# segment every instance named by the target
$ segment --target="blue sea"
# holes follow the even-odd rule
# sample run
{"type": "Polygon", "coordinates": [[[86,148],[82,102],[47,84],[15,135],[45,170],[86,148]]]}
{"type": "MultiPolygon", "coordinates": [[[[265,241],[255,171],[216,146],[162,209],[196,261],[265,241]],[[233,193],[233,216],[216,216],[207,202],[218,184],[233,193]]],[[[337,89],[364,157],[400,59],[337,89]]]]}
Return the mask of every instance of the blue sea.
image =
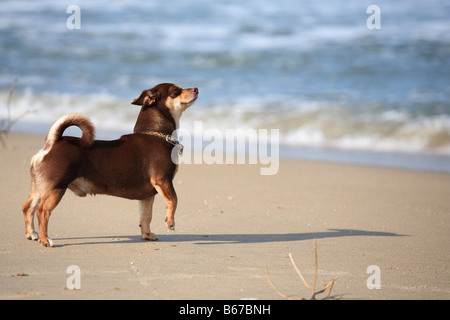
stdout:
{"type": "Polygon", "coordinates": [[[280,156],[291,158],[345,162],[446,172],[450,171],[450,0],[336,0],[332,1],[254,0],[127,1],[1,0],[0,5],[0,119],[6,117],[8,94],[14,79],[18,79],[11,102],[12,115],[17,116],[28,111],[11,129],[17,131],[46,134],[51,123],[63,114],[82,111],[92,119],[97,128],[99,138],[109,138],[132,131],[139,108],[130,104],[142,91],[162,82],[172,82],[184,87],[199,87],[199,99],[181,118],[181,128],[192,128],[194,121],[202,121],[204,128],[280,129],[280,156]],[[366,8],[374,4],[379,7],[380,30],[368,28],[367,21],[372,15],[366,8]],[[76,12],[67,9],[72,5],[79,7],[79,29],[68,27],[76,12]]]}

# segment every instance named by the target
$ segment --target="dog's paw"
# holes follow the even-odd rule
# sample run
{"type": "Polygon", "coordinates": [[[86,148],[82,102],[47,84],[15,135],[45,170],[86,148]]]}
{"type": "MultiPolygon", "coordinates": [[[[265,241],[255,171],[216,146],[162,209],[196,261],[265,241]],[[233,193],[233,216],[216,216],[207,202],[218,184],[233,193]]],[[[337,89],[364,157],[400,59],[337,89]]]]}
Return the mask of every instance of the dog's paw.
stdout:
{"type": "Polygon", "coordinates": [[[39,242],[45,247],[53,247],[54,245],[53,240],[47,237],[46,239],[40,239],[39,237],[39,242]]]}
{"type": "Polygon", "coordinates": [[[144,233],[146,234],[142,234],[142,239],[145,240],[150,241],[154,241],[158,240],[156,234],[152,233],[144,233]]]}
{"type": "Polygon", "coordinates": [[[165,219],[166,225],[169,230],[171,230],[175,231],[175,223],[173,219],[170,220],[166,217],[165,219]]]}
{"type": "Polygon", "coordinates": [[[26,234],[26,238],[29,240],[31,240],[35,241],[39,239],[39,234],[37,232],[33,232],[30,234],[26,234]]]}

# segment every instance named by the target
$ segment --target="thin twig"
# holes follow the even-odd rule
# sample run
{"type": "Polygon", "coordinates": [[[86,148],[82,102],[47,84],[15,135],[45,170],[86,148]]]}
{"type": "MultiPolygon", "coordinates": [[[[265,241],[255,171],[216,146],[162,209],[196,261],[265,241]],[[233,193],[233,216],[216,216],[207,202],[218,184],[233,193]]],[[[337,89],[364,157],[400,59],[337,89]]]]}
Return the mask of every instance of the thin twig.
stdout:
{"type": "MultiPolygon", "coordinates": [[[[295,270],[305,286],[311,291],[311,300],[315,300],[316,296],[317,295],[324,292],[328,289],[327,295],[325,299],[329,298],[334,284],[338,278],[338,276],[334,277],[331,281],[326,284],[324,283],[323,288],[316,292],[316,286],[318,270],[318,263],[317,242],[314,238],[315,260],[315,265],[314,278],[313,287],[311,288],[306,281],[300,271],[297,267],[291,253],[289,253],[289,257],[292,264],[295,270]]],[[[293,299],[284,294],[278,289],[274,285],[270,278],[267,265],[265,261],[265,267],[267,280],[273,289],[282,297],[286,299],[293,300],[293,299]]]]}
{"type": "Polygon", "coordinates": [[[312,295],[311,299],[314,299],[315,294],[316,284],[318,268],[318,260],[317,249],[317,245],[316,238],[314,238],[314,242],[315,258],[315,265],[314,278],[313,282],[312,295]]]}
{"type": "Polygon", "coordinates": [[[338,276],[336,276],[336,277],[332,279],[332,281],[326,286],[329,286],[329,288],[326,298],[329,298],[330,294],[335,282],[338,278],[338,276]]]}
{"type": "Polygon", "coordinates": [[[18,78],[17,80],[17,76],[14,80],[13,84],[10,89],[9,92],[7,102],[7,122],[9,123],[11,120],[11,111],[10,104],[12,96],[13,93],[17,84],[18,78]]]}
{"type": "Polygon", "coordinates": [[[289,257],[293,266],[297,273],[300,278],[305,286],[310,290],[312,290],[312,289],[308,284],[304,278],[300,271],[297,267],[294,261],[291,253],[289,253],[289,257]]]}
{"type": "Polygon", "coordinates": [[[267,264],[265,261],[265,265],[266,275],[267,279],[272,288],[282,297],[289,300],[293,300],[293,299],[287,296],[277,289],[273,283],[272,282],[269,275],[268,270],[267,264]]]}
{"type": "Polygon", "coordinates": [[[334,282],[338,279],[337,275],[333,280],[328,283],[320,290],[314,293],[312,297],[311,296],[311,300],[315,300],[315,296],[318,294],[323,293],[328,287],[329,289],[328,293],[326,297],[327,299],[330,296],[331,290],[334,284],[334,282]]]}
{"type": "Polygon", "coordinates": [[[12,119],[11,110],[11,104],[12,96],[17,84],[18,80],[19,79],[15,78],[13,83],[9,91],[9,92],[6,105],[7,109],[7,115],[6,119],[0,119],[0,141],[3,147],[8,147],[5,138],[9,133],[11,128],[13,125],[27,114],[36,111],[36,109],[28,109],[14,119],[12,119]]]}

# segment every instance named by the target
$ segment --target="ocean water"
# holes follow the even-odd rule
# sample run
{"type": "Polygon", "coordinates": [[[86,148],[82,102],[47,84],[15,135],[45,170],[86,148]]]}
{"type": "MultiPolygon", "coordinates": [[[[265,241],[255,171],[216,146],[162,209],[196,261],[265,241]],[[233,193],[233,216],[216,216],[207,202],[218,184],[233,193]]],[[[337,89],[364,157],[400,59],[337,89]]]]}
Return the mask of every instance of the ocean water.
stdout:
{"type": "Polygon", "coordinates": [[[50,124],[62,115],[71,112],[83,112],[95,122],[100,138],[131,132],[139,109],[129,103],[143,91],[161,82],[173,82],[184,87],[199,87],[199,99],[181,118],[181,127],[189,130],[195,121],[202,121],[204,128],[280,129],[281,156],[297,158],[370,164],[450,172],[450,2],[445,0],[401,0],[391,1],[337,0],[329,2],[308,0],[302,1],[283,0],[213,1],[200,0],[180,1],[119,1],[3,0],[0,4],[0,119],[6,116],[8,92],[15,78],[19,80],[11,102],[13,116],[32,110],[13,126],[14,131],[46,133],[50,124]],[[368,29],[366,21],[372,15],[365,10],[372,4],[380,6],[381,29],[368,29]],[[80,29],[68,29],[67,22],[72,14],[66,10],[71,4],[80,7],[80,29]]]}

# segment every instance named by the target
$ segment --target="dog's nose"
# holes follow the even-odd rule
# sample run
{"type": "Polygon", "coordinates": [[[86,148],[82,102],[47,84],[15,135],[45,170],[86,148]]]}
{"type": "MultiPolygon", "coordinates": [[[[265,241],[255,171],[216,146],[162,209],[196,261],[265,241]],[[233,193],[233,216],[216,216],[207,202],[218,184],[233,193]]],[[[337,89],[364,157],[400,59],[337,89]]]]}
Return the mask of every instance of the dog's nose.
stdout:
{"type": "Polygon", "coordinates": [[[198,88],[193,88],[192,90],[193,92],[198,94],[199,91],[198,88]]]}

